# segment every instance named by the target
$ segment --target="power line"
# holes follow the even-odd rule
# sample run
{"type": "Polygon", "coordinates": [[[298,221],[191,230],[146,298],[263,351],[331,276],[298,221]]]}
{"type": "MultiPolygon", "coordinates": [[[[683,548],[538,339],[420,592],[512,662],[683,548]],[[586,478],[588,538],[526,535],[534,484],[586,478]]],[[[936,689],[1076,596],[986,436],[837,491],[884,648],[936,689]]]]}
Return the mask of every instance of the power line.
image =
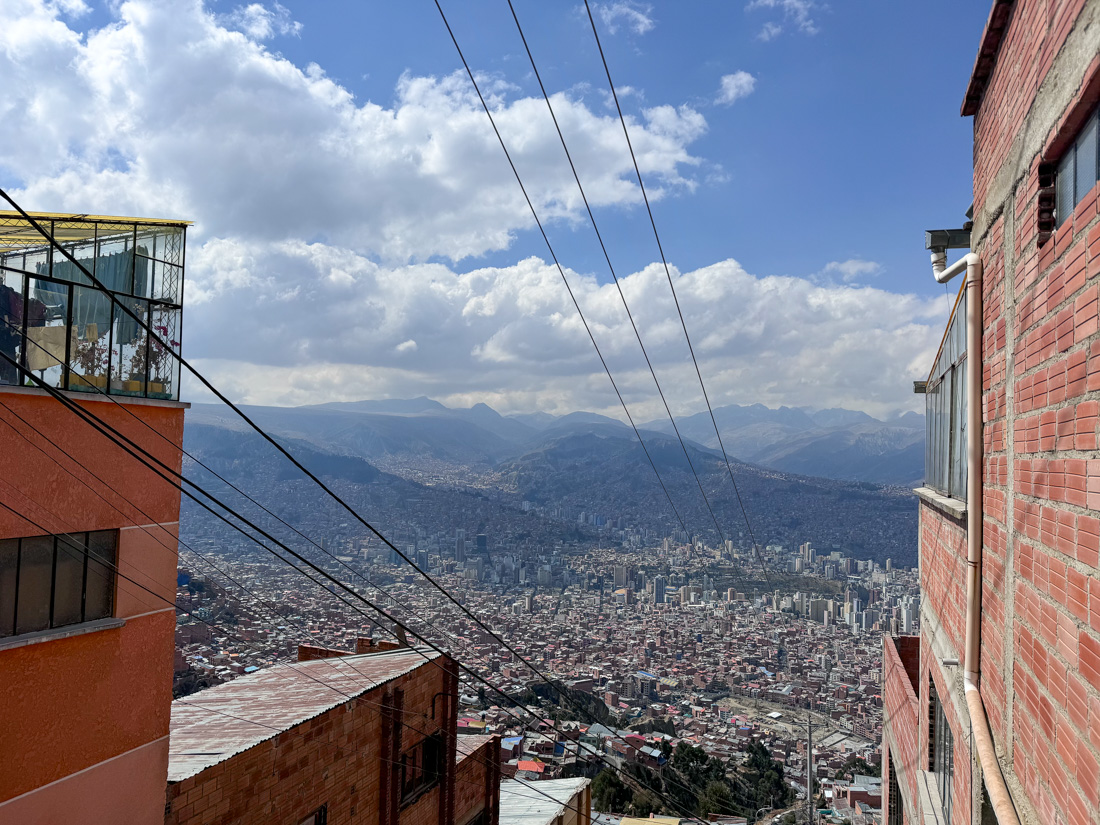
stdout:
{"type": "MultiPolygon", "coordinates": [[[[435,588],[493,638],[497,640],[499,644],[515,656],[533,672],[549,684],[549,679],[537,668],[521,655],[511,646],[497,635],[479,618],[471,612],[443,587],[429,574],[418,567],[405,553],[400,550],[376,528],[362,517],[356,510],[349,505],[314,474],[306,468],[284,447],[274,438],[261,428],[238,407],[226,397],[207,379],[182,356],[158,336],[146,319],[140,316],[114,293],[107,289],[103,283],[80,262],[49,233],[20,206],[1,188],[0,195],[19,212],[19,213],[42,237],[46,239],[50,246],[58,251],[87,277],[92,285],[109,298],[113,304],[119,307],[143,329],[152,341],[156,342],[193,375],[211,392],[232,410],[256,432],[282,454],[303,473],[325,492],[354,518],[378,537],[388,547],[406,562],[435,588]]],[[[0,353],[5,359],[20,371],[25,373],[37,383],[56,397],[62,397],[55,394],[54,388],[50,387],[36,376],[25,370],[5,353],[0,353]]],[[[297,558],[319,572],[323,572],[315,565],[288,548],[284,545],[280,545],[297,558]]],[[[348,586],[325,573],[326,576],[343,589],[353,592],[348,586]]],[[[258,531],[271,541],[275,539],[248,521],[250,528],[258,531]]],[[[579,305],[574,297],[574,304],[580,313],[579,305]]],[[[407,629],[405,625],[399,623],[399,627],[403,630],[407,629]]],[[[558,267],[564,279],[564,274],[559,262],[558,267]]],[[[436,4],[442,16],[442,9],[436,0],[436,4]]],[[[589,330],[590,337],[595,345],[596,343],[589,330]]],[[[650,458],[651,463],[656,473],[656,467],[650,458]]],[[[234,512],[235,517],[246,521],[234,512]]],[[[203,503],[195,499],[200,505],[206,507],[203,503]]],[[[195,485],[188,480],[184,479],[189,484],[195,485]]],[[[211,500],[215,500],[203,491],[211,500]]],[[[190,497],[195,498],[188,493],[185,493],[190,497]]],[[[545,231],[542,236],[546,238],[545,231]]],[[[448,24],[448,32],[451,29],[448,24]]],[[[457,49],[458,44],[454,41],[457,49]]],[[[525,198],[527,192],[524,190],[525,198]]],[[[181,493],[184,489],[180,487],[181,493]]],[[[639,433],[639,440],[642,440],[639,433]]],[[[488,106],[484,108],[488,111],[488,106]]],[[[452,32],[452,41],[454,37],[452,32]]],[[[669,500],[671,506],[671,497],[669,500]]],[[[484,98],[482,102],[484,106],[484,98]]],[[[610,370],[608,374],[610,378],[610,370]]],[[[529,206],[530,201],[528,197],[529,206]]],[[[548,247],[549,242],[547,238],[548,247]]]]}
{"type": "Polygon", "coordinates": [[[747,512],[734,476],[727,452],[724,445],[694,351],[680,304],[678,300],[667,260],[657,229],[653,213],[644,185],[625,119],[609,69],[606,57],[602,47],[588,0],[584,0],[586,10],[616,107],[626,140],[655,239],[661,256],[662,262],[703,395],[739,505],[741,509],[754,551],[759,560],[766,579],[770,585],[770,580],[753,533],[747,512]]]}
{"type": "MultiPolygon", "coordinates": [[[[214,630],[224,630],[211,622],[203,619],[193,612],[182,607],[125,574],[118,568],[117,564],[95,557],[97,563],[109,568],[115,575],[139,588],[155,598],[164,602],[174,609],[207,626],[214,630]]],[[[318,678],[300,668],[289,666],[283,668],[273,668],[272,673],[290,678],[290,673],[308,678],[316,683],[341,695],[353,704],[365,704],[384,709],[387,707],[381,703],[372,701],[360,695],[353,696],[331,683],[318,678]]],[[[271,730],[277,733],[286,733],[289,728],[279,728],[222,711],[204,706],[197,702],[177,699],[182,704],[271,730]]],[[[58,544],[66,553],[75,558],[79,558],[74,551],[79,551],[85,559],[92,560],[94,556],[86,544],[75,547],[67,541],[58,544]]],[[[0,500],[0,506],[7,510],[43,533],[52,533],[47,528],[0,500]]],[[[24,498],[60,520],[57,514],[32,499],[23,492],[18,490],[0,478],[0,483],[19,493],[24,498]]],[[[349,676],[336,665],[336,660],[344,657],[334,657],[322,660],[341,676],[349,676]]],[[[424,736],[429,736],[433,734],[416,727],[403,719],[397,720],[404,726],[424,736]]],[[[409,648],[410,652],[415,652],[423,656],[427,662],[442,668],[438,658],[430,659],[418,648],[409,648]]],[[[395,764],[400,763],[361,751],[353,751],[350,755],[372,757],[395,764]]],[[[536,788],[530,788],[538,794],[559,804],[566,805],[550,795],[536,788]]],[[[106,575],[98,567],[92,568],[97,576],[109,581],[106,575]]],[[[346,749],[332,742],[326,743],[346,754],[350,753],[346,749]]],[[[489,768],[495,767],[486,760],[476,760],[489,768]]],[[[565,805],[570,809],[579,811],[578,807],[565,805]]],[[[484,787],[484,783],[476,782],[479,786],[484,787]]],[[[462,781],[455,775],[455,781],[462,781]]],[[[528,796],[531,800],[537,798],[528,796]]],[[[239,639],[246,644],[245,640],[239,639]]]]}
{"type": "Polygon", "coordinates": [[[556,130],[601,249],[636,338],[665,409],[697,485],[723,544],[726,540],[724,532],[718,522],[678,427],[656,374],[648,352],[643,342],[610,257],[562,132],[555,113],[513,5],[512,0],[507,1],[518,31],[556,130]]]}
{"type": "MultiPolygon", "coordinates": [[[[7,354],[0,350],[0,356],[56,400],[153,472],[215,516],[300,572],[293,564],[284,559],[242,528],[214,510],[194,494],[153,466],[154,463],[197,490],[242,523],[361,601],[371,609],[390,620],[399,628],[410,633],[436,652],[445,653],[442,649],[384,610],[295,551],[178,472],[169,467],[107,423],[90,414],[40,378],[21,366],[7,354]]],[[[583,714],[591,716],[584,707],[576,702],[522,656],[463,607],[463,611],[469,615],[506,649],[510,651],[558,695],[564,698],[583,714]]],[[[456,662],[459,668],[503,697],[512,705],[518,705],[515,699],[466,666],[456,662]]],[[[667,802],[667,798],[659,792],[632,776],[631,781],[636,782],[667,802]]],[[[599,759],[618,773],[624,772],[598,755],[597,751],[589,750],[599,759]]],[[[634,745],[619,737],[621,741],[636,749],[634,745]]],[[[516,718],[505,706],[503,711],[516,718]]],[[[541,722],[540,718],[528,711],[541,722]]]]}

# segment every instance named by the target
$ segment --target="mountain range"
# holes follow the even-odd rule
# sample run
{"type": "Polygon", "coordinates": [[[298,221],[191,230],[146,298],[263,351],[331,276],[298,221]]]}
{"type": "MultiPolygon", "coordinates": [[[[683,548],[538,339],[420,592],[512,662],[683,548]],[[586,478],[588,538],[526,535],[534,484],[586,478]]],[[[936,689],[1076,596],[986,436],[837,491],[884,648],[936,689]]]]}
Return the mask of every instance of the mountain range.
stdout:
{"type": "MultiPolygon", "coordinates": [[[[686,417],[679,422],[684,446],[657,421],[641,427],[645,450],[631,429],[615,419],[584,411],[558,417],[543,413],[503,416],[484,404],[454,409],[427,398],[346,402],[296,407],[243,407],[247,415],[290,447],[312,471],[342,483],[393,514],[415,502],[418,523],[430,522],[445,530],[453,514],[476,508],[482,521],[506,524],[524,500],[533,504],[541,514],[532,529],[574,531],[584,514],[599,514],[666,535],[679,528],[717,539],[790,544],[810,540],[818,546],[905,564],[915,553],[915,503],[908,490],[881,481],[910,483],[915,472],[907,451],[919,450],[923,432],[919,415],[883,422],[852,411],[726,407],[715,410],[731,460],[731,468],[708,442],[709,415],[686,417]],[[777,466],[739,461],[738,453],[767,458],[777,466]],[[835,475],[850,473],[854,479],[824,478],[830,460],[836,463],[835,475]],[[664,491],[653,474],[659,470],[664,491]]],[[[265,479],[289,509],[301,508],[300,485],[231,411],[221,406],[196,404],[188,411],[184,443],[190,451],[231,477],[265,479]]]]}
{"type": "MultiPolygon", "coordinates": [[[[250,416],[266,427],[324,448],[340,445],[340,451],[375,461],[421,462],[426,459],[466,466],[489,467],[560,435],[583,433],[634,435],[622,421],[595,413],[575,412],[560,417],[541,412],[503,416],[484,403],[468,408],[451,408],[423,396],[417,399],[340,402],[298,407],[244,407],[250,416]]],[[[713,413],[730,458],[797,475],[915,487],[922,479],[924,455],[924,417],[911,412],[885,422],[858,411],[783,407],[772,409],[759,405],[717,407],[713,413]]],[[[708,413],[703,412],[677,420],[680,435],[696,449],[715,451],[720,446],[708,413]]],[[[230,412],[217,406],[196,404],[188,415],[191,422],[240,427],[230,412]]],[[[659,433],[674,434],[668,419],[649,422],[639,426],[647,441],[659,433]]]]}

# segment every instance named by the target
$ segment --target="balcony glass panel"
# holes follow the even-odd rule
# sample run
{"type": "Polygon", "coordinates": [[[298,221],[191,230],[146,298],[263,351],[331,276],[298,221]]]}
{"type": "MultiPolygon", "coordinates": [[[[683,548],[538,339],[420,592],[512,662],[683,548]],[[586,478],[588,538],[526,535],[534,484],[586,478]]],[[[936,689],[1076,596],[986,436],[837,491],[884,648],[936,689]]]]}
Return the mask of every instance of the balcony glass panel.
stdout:
{"type": "Polygon", "coordinates": [[[26,323],[25,334],[25,367],[49,386],[61,389],[65,387],[66,373],[66,363],[72,359],[66,353],[72,350],[72,330],[68,322],[71,304],[71,284],[44,278],[30,278],[30,295],[25,308],[26,323]]]}
{"type": "Polygon", "coordinates": [[[107,390],[111,348],[110,334],[111,330],[112,306],[109,296],[93,287],[73,286],[73,356],[70,364],[69,389],[75,391],[99,392],[107,390]]]}
{"type": "Polygon", "coordinates": [[[148,338],[143,327],[149,320],[148,301],[120,296],[120,302],[113,307],[112,333],[114,342],[111,351],[110,393],[132,396],[143,396],[146,391],[149,349],[148,338]],[[126,306],[140,321],[123,310],[119,304],[126,306]]]}
{"type": "MultiPolygon", "coordinates": [[[[0,350],[50,386],[68,390],[173,399],[178,398],[179,370],[172,353],[179,354],[185,247],[184,222],[128,221],[81,216],[31,215],[77,262],[69,260],[26,220],[14,213],[0,211],[0,350]],[[142,326],[146,321],[164,329],[155,333],[167,343],[159,346],[142,326]],[[136,311],[141,321],[135,321],[119,304],[136,311]],[[106,293],[92,282],[94,276],[106,293]]],[[[0,384],[23,383],[28,379],[7,361],[0,361],[0,384]]]]}

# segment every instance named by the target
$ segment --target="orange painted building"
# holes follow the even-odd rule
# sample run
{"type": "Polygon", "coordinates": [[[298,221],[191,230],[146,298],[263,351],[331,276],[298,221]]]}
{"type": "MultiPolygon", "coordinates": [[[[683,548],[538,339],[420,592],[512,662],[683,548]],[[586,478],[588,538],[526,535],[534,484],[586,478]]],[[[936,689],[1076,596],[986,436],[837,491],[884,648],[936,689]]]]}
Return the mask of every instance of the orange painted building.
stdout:
{"type": "Polygon", "coordinates": [[[185,222],[34,214],[35,220],[119,299],[113,302],[23,217],[0,211],[0,691],[0,822],[27,825],[79,820],[90,823],[161,823],[164,819],[174,646],[179,492],[27,377],[31,374],[174,469],[180,469],[185,404],[178,403],[178,365],[119,304],[129,307],[175,350],[180,341],[185,222]]]}

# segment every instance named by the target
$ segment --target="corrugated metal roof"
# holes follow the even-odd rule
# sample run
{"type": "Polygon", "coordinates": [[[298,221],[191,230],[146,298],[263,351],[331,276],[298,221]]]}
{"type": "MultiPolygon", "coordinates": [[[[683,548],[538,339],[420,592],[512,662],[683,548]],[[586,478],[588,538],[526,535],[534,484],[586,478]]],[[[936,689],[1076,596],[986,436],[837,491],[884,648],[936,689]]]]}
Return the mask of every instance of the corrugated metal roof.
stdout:
{"type": "MultiPolygon", "coordinates": [[[[456,749],[456,762],[460,762],[471,755],[486,743],[492,740],[494,736],[490,734],[482,734],[480,735],[461,735],[457,736],[456,749]]],[[[498,754],[494,753],[489,758],[498,759],[498,754]]]]}
{"type": "Polygon", "coordinates": [[[570,801],[591,782],[588,778],[574,778],[531,782],[519,779],[503,780],[500,785],[499,825],[548,825],[565,812],[567,805],[574,804],[570,801]],[[548,799],[543,793],[553,798],[548,799]]]}
{"type": "Polygon", "coordinates": [[[436,667],[429,662],[440,657],[440,653],[424,648],[380,652],[273,666],[174,701],[171,711],[168,782],[179,782],[323,713],[421,666],[436,667]]]}

